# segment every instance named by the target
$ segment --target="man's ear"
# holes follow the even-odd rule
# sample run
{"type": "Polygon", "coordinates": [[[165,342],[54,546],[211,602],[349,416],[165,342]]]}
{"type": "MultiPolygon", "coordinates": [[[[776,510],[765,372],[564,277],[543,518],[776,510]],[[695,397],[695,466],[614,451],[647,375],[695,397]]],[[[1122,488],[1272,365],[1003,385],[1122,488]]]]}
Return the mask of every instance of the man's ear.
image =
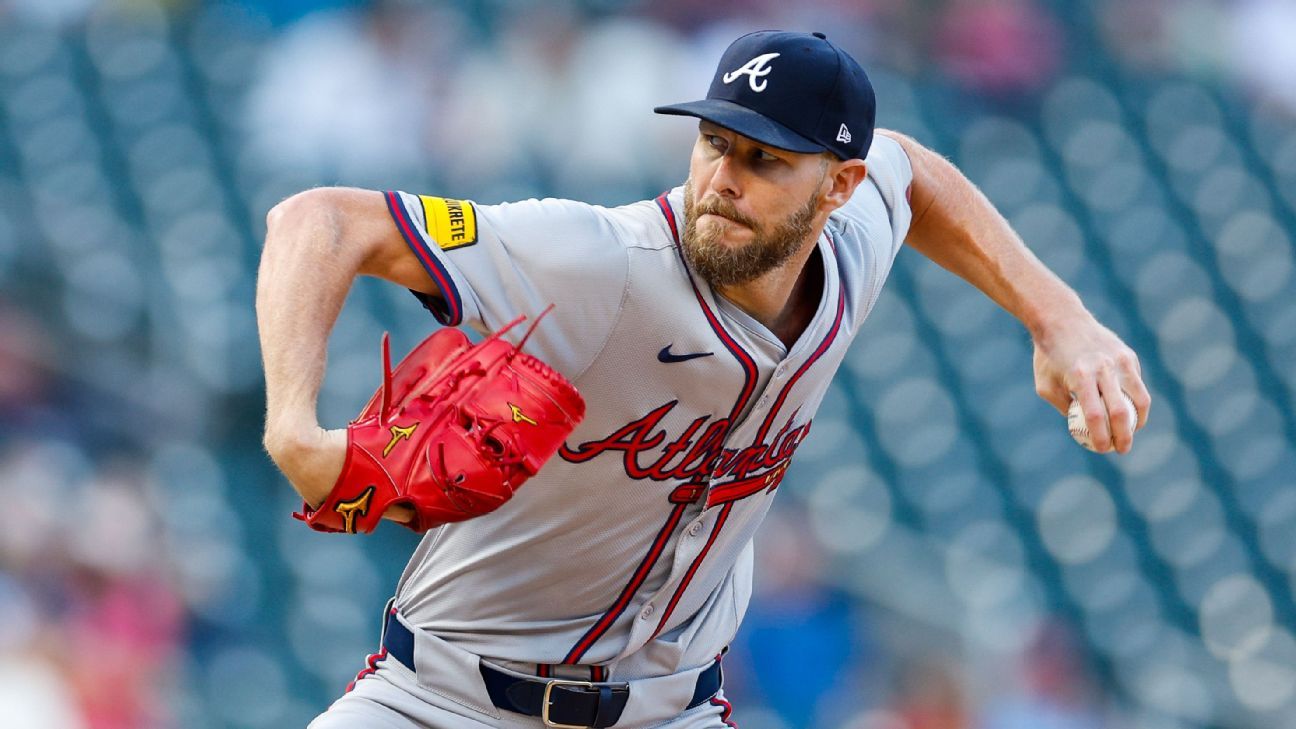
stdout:
{"type": "Polygon", "coordinates": [[[823,184],[826,189],[822,196],[821,209],[830,213],[846,204],[867,175],[867,166],[863,159],[851,159],[831,162],[823,184]]]}

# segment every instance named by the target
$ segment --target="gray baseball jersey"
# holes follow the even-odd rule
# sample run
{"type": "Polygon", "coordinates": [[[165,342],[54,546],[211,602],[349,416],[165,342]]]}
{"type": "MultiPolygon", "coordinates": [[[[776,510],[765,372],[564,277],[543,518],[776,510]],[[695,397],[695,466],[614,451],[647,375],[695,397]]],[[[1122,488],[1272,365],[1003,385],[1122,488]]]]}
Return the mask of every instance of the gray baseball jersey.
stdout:
{"type": "Polygon", "coordinates": [[[441,298],[422,298],[442,323],[487,331],[557,303],[525,346],[571,379],[587,400],[587,415],[558,454],[505,505],[489,515],[433,530],[420,542],[399,583],[395,604],[409,624],[496,665],[534,675],[563,675],[563,666],[578,666],[590,679],[626,681],[678,672],[711,663],[735,635],[752,590],[752,536],[770,506],[784,473],[857,330],[875,302],[912,220],[907,195],[912,175],[909,160],[896,141],[879,135],[867,156],[868,175],[848,204],[833,214],[816,246],[825,273],[821,299],[812,321],[791,348],[691,273],[679,248],[683,222],[682,187],[655,199],[612,209],[553,198],[493,206],[394,192],[386,200],[399,229],[441,289],[441,298]]]}

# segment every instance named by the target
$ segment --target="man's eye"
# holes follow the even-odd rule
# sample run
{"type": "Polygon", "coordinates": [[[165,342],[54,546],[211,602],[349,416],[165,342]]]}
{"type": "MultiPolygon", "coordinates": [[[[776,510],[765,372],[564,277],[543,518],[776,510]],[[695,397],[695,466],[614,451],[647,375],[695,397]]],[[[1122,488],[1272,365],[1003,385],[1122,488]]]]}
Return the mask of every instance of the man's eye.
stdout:
{"type": "Polygon", "coordinates": [[[713,147],[717,149],[724,149],[725,146],[723,138],[716,135],[706,135],[707,142],[713,147]]]}
{"type": "Polygon", "coordinates": [[[761,161],[767,162],[778,161],[779,158],[765,150],[758,150],[757,154],[757,158],[761,161]]]}

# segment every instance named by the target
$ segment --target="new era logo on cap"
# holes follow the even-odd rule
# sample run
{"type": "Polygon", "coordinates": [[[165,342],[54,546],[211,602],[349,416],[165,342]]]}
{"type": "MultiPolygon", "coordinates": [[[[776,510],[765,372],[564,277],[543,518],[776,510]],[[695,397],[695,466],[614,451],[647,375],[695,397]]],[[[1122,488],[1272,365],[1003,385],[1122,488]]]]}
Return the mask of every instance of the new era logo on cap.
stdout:
{"type": "Polygon", "coordinates": [[[772,147],[800,153],[830,152],[842,159],[865,158],[872,142],[875,116],[875,96],[866,74],[852,57],[828,41],[823,34],[774,31],[760,31],[743,36],[732,43],[722,57],[704,100],[655,108],[656,112],[698,117],[772,147]]]}

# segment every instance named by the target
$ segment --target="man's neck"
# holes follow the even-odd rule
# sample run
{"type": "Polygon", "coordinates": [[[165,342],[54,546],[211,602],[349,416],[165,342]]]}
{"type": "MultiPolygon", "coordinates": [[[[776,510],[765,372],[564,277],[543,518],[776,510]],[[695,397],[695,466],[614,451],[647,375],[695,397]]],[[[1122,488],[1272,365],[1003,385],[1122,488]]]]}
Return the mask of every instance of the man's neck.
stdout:
{"type": "Polygon", "coordinates": [[[740,285],[716,288],[717,292],[773,332],[789,350],[812,320],[822,297],[824,278],[824,265],[821,257],[817,255],[818,239],[817,235],[784,264],[754,280],[740,285]]]}

